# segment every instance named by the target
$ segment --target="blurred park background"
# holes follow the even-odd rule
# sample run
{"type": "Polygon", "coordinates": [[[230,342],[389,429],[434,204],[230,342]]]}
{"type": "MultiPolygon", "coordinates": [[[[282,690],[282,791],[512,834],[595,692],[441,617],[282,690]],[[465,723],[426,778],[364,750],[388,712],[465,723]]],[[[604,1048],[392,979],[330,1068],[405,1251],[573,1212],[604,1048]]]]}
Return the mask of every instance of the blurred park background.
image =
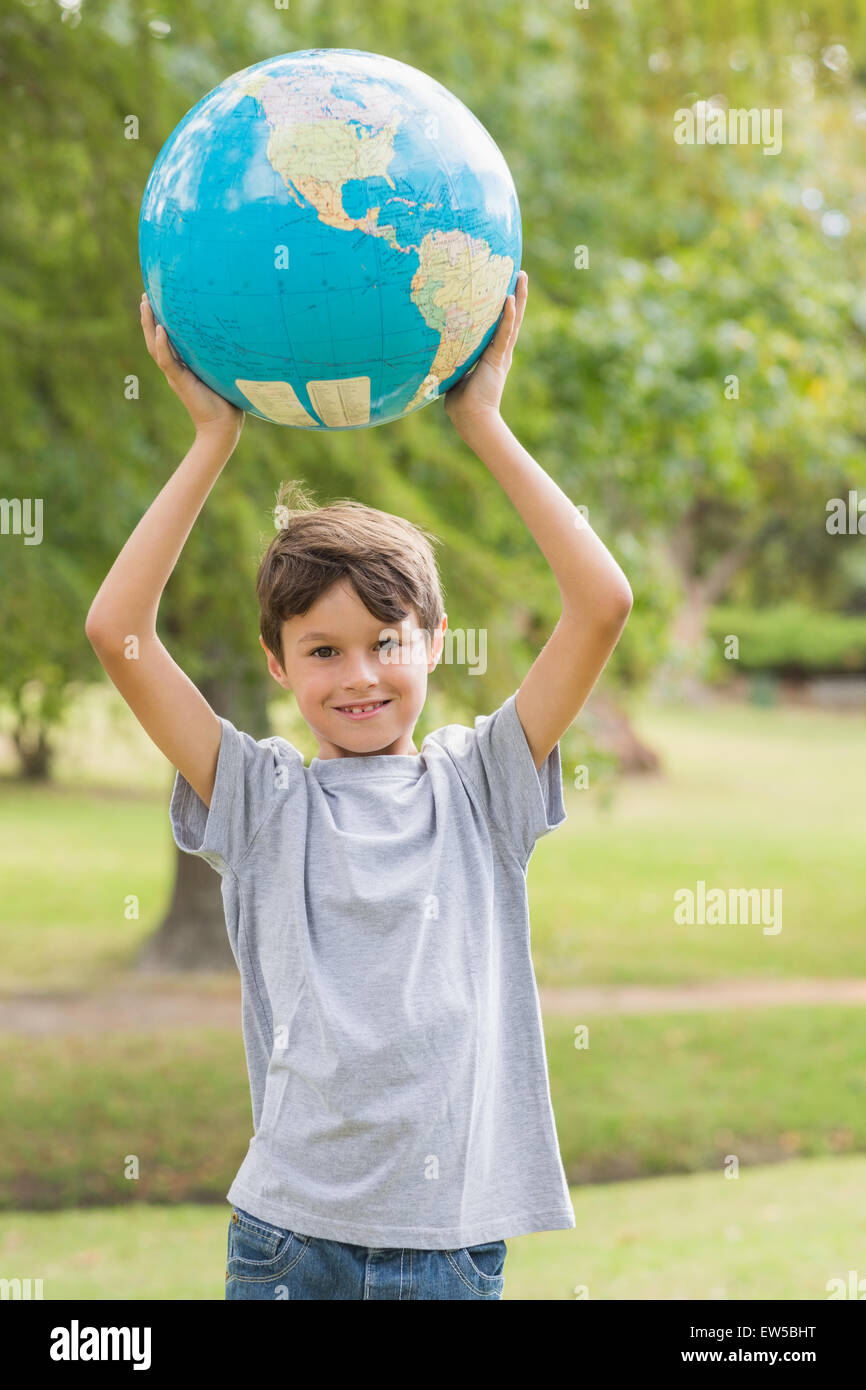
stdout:
{"type": "MultiPolygon", "coordinates": [[[[118,550],[191,443],[189,420],[146,354],[139,323],[138,207],[154,157],[186,111],[229,74],[282,51],[333,46],[381,52],[429,72],[471,108],[505,153],[520,197],[530,300],[502,410],[514,433],[587,516],[628,575],[636,600],[627,628],[596,691],[561,743],[567,824],[539,843],[529,869],[532,932],[556,1119],[578,1227],[510,1240],[505,1298],[827,1298],[829,1280],[866,1277],[866,934],[863,930],[866,755],[866,535],[857,533],[857,498],[866,499],[864,361],[866,326],[866,10],[854,0],[799,5],[775,0],[504,2],[186,0],[156,6],[117,0],[8,0],[0,20],[0,109],[4,134],[0,236],[0,498],[43,498],[44,540],[30,547],[6,524],[0,538],[0,1058],[0,1277],[44,1278],[44,1298],[221,1298],[229,1187],[252,1134],[236,975],[228,948],[216,873],[173,847],[167,812],[173,773],[106,680],[83,631],[87,609],[118,550]],[[677,144],[673,113],[696,106],[781,110],[783,146],[677,144]],[[782,890],[782,925],[676,923],[674,894],[702,882],[709,888],[782,890]],[[827,529],[834,498],[854,524],[827,529]]],[[[557,584],[511,504],[435,403],[386,428],[328,433],[293,431],[249,417],[241,442],[196,525],[162,601],[159,635],[217,711],[258,738],[279,731],[312,757],[311,736],[268,676],[258,641],[254,580],[281,479],[303,478],[321,503],[345,495],[405,516],[436,533],[450,628],[487,629],[487,671],[438,667],[416,735],[496,708],[517,686],[559,617],[557,584]]]]}

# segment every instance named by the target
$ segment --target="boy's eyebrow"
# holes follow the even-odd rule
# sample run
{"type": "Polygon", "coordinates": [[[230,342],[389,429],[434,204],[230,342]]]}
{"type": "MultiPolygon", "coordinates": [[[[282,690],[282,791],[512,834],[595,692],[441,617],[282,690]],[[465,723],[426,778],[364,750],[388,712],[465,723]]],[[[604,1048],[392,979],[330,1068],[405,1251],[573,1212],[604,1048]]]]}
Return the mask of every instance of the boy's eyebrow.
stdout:
{"type": "MultiPolygon", "coordinates": [[[[319,640],[334,641],[338,640],[326,632],[312,631],[306,633],[296,641],[298,645],[310,640],[317,639],[319,640]]],[[[381,624],[376,631],[388,630],[392,630],[394,625],[385,624],[381,624]]]]}

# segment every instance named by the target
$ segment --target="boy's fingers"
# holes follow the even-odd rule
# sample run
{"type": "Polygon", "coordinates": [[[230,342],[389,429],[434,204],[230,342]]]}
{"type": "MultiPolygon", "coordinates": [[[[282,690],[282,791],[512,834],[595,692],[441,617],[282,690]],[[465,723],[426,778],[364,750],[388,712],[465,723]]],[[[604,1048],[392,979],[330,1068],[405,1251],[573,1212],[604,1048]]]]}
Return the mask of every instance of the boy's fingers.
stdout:
{"type": "Polygon", "coordinates": [[[162,325],[156,324],[155,337],[156,360],[161,369],[169,375],[176,374],[184,369],[185,365],[175,352],[162,325]]]}
{"type": "Polygon", "coordinates": [[[154,318],[148,302],[144,297],[141,302],[141,315],[142,327],[148,351],[152,357],[156,358],[156,344],[154,318]]]}
{"type": "Polygon", "coordinates": [[[513,324],[514,302],[513,297],[509,296],[506,301],[501,322],[494,337],[486,350],[491,356],[504,355],[507,350],[513,324]]]}
{"type": "Polygon", "coordinates": [[[151,354],[163,370],[168,370],[177,365],[179,361],[171,346],[163,326],[156,322],[152,309],[146,296],[142,296],[141,304],[143,328],[148,349],[151,354]]]}
{"type": "Polygon", "coordinates": [[[142,325],[149,354],[169,379],[177,378],[186,367],[175,352],[162,325],[156,322],[155,317],[146,296],[143,294],[140,304],[142,315],[142,325]]]}
{"type": "Polygon", "coordinates": [[[510,365],[512,351],[519,331],[520,315],[517,309],[516,299],[513,295],[509,302],[511,305],[511,313],[509,317],[509,330],[507,340],[504,351],[506,358],[510,365]]]}
{"type": "Polygon", "coordinates": [[[526,305],[528,277],[522,270],[519,275],[513,300],[515,310],[510,332],[508,345],[509,361],[511,353],[516,342],[523,319],[526,305]]]}
{"type": "Polygon", "coordinates": [[[166,345],[164,336],[164,332],[161,325],[157,324],[155,328],[154,339],[157,360],[160,366],[164,366],[166,354],[166,345]]]}
{"type": "Polygon", "coordinates": [[[525,310],[528,292],[528,277],[525,272],[521,271],[517,281],[515,297],[517,328],[521,324],[525,310]]]}
{"type": "Polygon", "coordinates": [[[520,325],[522,317],[522,305],[518,306],[516,298],[515,299],[515,310],[512,322],[512,328],[509,343],[509,347],[513,347],[518,335],[520,325]]]}
{"type": "Polygon", "coordinates": [[[159,325],[157,331],[157,342],[160,353],[159,364],[168,375],[176,372],[180,364],[173,350],[163,327],[159,325]]]}

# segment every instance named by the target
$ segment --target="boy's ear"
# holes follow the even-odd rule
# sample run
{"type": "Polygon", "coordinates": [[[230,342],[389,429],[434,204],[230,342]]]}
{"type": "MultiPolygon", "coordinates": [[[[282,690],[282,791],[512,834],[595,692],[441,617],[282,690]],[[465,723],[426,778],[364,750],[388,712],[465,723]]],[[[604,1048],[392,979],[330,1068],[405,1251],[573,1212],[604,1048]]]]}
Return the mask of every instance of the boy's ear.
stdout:
{"type": "Polygon", "coordinates": [[[447,628],[447,611],[443,616],[442,622],[440,626],[434,634],[430,669],[433,669],[438,663],[441,656],[444,644],[444,634],[447,628]]]}
{"type": "Polygon", "coordinates": [[[259,642],[266,656],[268,668],[269,672],[281,687],[287,690],[291,689],[288,679],[282,667],[264,641],[263,637],[259,635],[259,642]]]}

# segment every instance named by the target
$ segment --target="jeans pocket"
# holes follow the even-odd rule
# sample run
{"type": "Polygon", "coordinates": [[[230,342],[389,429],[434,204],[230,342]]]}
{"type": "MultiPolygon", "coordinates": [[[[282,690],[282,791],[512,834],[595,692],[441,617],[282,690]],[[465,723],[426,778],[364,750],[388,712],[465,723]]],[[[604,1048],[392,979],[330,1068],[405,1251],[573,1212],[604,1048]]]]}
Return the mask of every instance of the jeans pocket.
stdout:
{"type": "Polygon", "coordinates": [[[445,1252],[464,1282],[469,1284],[475,1294],[480,1297],[500,1298],[504,1287],[504,1266],[507,1250],[506,1241],[501,1240],[452,1250],[445,1252]]]}
{"type": "Polygon", "coordinates": [[[288,1255],[295,1245],[299,1255],[309,1242],[309,1237],[301,1236],[293,1231],[278,1227],[235,1206],[232,1212],[230,1230],[229,1259],[250,1267],[270,1265],[288,1255]]]}

